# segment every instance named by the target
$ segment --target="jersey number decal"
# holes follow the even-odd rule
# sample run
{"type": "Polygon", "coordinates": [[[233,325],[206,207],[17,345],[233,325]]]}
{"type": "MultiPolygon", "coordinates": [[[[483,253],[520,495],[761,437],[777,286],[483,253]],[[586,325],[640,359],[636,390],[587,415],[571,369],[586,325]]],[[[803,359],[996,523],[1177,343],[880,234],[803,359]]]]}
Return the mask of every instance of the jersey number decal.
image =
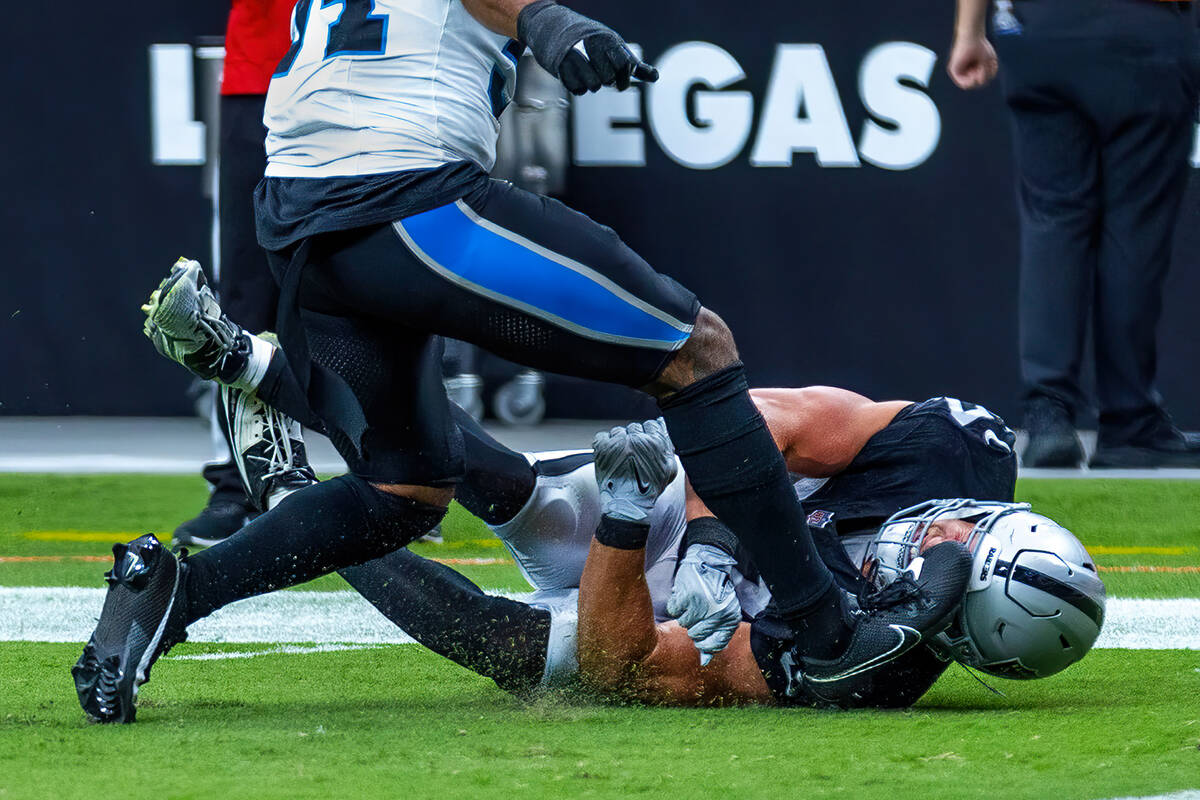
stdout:
{"type": "MultiPolygon", "coordinates": [[[[1002,420],[982,406],[963,402],[955,398],[947,397],[941,398],[946,404],[954,421],[965,429],[977,420],[985,420],[993,422],[1004,430],[1008,436],[1012,436],[1012,432],[1003,424],[1002,420]]],[[[1001,439],[991,428],[987,428],[984,433],[984,440],[987,445],[1007,453],[1011,453],[1012,449],[1009,444],[1001,439]]]]}
{"type": "MultiPolygon", "coordinates": [[[[384,53],[386,43],[388,16],[383,14],[374,14],[375,0],[321,0],[321,9],[340,4],[342,9],[335,21],[329,26],[324,57],[329,58],[342,55],[380,55],[384,53]]],[[[292,44],[281,61],[273,77],[281,77],[290,71],[302,48],[314,0],[300,0],[294,7],[292,25],[292,44]]]]}

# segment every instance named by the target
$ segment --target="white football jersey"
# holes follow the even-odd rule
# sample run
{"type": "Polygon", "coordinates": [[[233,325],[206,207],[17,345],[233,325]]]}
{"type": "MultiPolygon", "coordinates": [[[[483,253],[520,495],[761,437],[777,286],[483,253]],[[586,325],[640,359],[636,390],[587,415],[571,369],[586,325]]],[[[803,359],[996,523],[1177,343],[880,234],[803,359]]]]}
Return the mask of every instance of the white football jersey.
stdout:
{"type": "Polygon", "coordinates": [[[499,114],[514,95],[518,44],[485,28],[456,0],[299,0],[293,11],[291,47],[271,81],[265,106],[267,177],[347,177],[435,167],[456,161],[471,160],[487,171],[493,166],[499,114]]]}

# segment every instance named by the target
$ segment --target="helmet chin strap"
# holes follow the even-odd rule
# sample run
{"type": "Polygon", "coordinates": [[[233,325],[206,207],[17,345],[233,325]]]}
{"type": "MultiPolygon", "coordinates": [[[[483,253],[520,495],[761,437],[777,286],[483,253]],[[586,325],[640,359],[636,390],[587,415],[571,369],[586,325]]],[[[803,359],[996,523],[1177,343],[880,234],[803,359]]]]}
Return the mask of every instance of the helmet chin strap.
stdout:
{"type": "Polygon", "coordinates": [[[989,684],[973,669],[961,661],[956,661],[960,666],[980,684],[985,688],[996,695],[1003,698],[1007,698],[1006,694],[989,684]]]}

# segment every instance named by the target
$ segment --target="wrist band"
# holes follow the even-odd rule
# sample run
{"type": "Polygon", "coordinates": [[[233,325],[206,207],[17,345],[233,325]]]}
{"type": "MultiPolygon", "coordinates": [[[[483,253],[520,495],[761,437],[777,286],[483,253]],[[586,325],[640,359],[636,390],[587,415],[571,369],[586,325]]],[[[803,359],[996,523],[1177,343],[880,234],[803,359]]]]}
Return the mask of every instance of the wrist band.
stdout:
{"type": "Polygon", "coordinates": [[[685,550],[694,544],[703,544],[715,546],[732,556],[737,556],[739,541],[735,533],[715,517],[701,517],[688,522],[685,534],[685,550]]]}
{"type": "Polygon", "coordinates": [[[595,534],[596,541],[607,546],[624,550],[636,550],[644,548],[648,537],[650,527],[648,522],[636,522],[608,517],[603,515],[595,534]]]}

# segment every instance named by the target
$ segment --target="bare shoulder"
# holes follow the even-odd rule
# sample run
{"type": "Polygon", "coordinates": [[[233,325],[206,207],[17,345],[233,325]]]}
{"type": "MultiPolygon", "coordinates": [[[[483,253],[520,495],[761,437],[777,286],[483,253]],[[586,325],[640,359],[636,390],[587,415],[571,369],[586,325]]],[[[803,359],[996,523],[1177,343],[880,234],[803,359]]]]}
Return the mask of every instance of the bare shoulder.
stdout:
{"type": "Polygon", "coordinates": [[[876,402],[865,396],[845,389],[827,386],[810,386],[799,388],[768,388],[751,390],[751,395],[788,462],[789,470],[813,477],[826,477],[844,469],[872,436],[888,425],[909,401],[876,402]]]}

